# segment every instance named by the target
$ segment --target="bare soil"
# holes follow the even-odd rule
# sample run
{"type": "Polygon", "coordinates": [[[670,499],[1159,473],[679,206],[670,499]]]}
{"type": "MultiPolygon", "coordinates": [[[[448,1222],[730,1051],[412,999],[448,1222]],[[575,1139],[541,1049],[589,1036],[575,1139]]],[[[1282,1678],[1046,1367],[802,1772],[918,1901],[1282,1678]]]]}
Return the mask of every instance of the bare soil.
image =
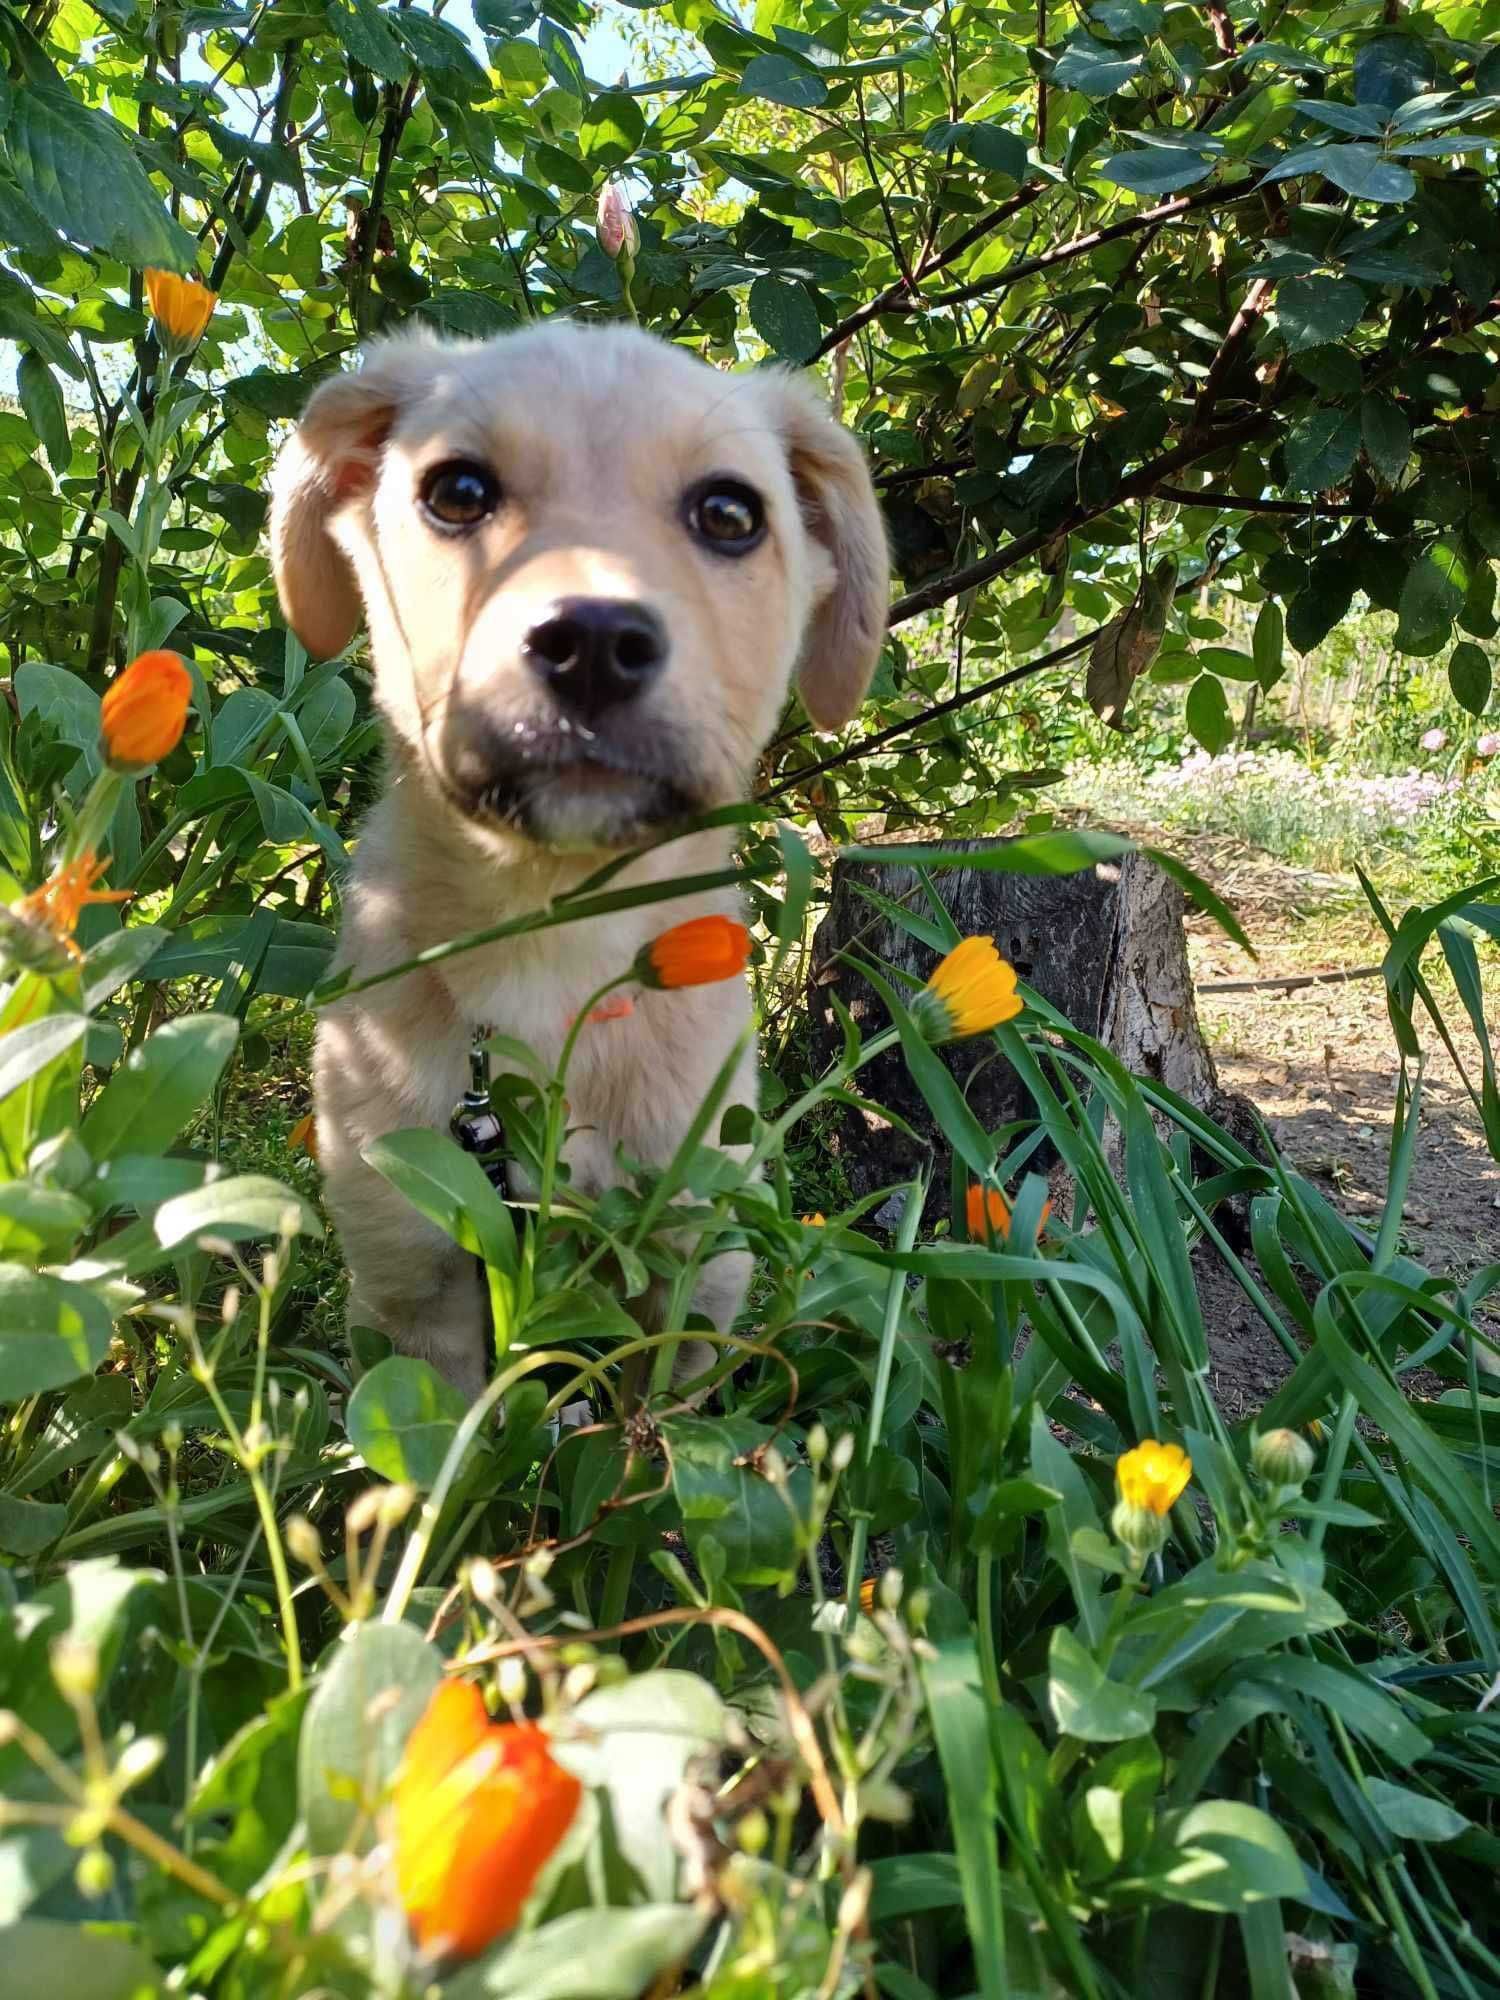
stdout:
{"type": "MultiPolygon", "coordinates": [[[[1290,990],[1212,991],[1212,983],[1378,967],[1386,942],[1354,879],[1300,873],[1229,840],[1168,837],[1160,843],[1180,854],[1234,906],[1260,956],[1254,963],[1206,917],[1189,919],[1189,944],[1201,1023],[1224,1087],[1256,1105],[1282,1152],[1352,1221],[1374,1234],[1384,1205],[1398,1060],[1381,978],[1363,978],[1290,990]]],[[[1429,1024],[1420,1027],[1426,1059],[1420,1132],[1401,1247],[1429,1271],[1465,1278],[1500,1257],[1500,1174],[1456,1065],[1429,1024]]],[[[1289,1371],[1289,1361],[1216,1261],[1202,1273],[1213,1355],[1215,1395],[1232,1418],[1254,1411],[1289,1371]]],[[[1475,1041],[1435,944],[1424,963],[1464,1066],[1477,1084],[1480,1073],[1475,1041]]],[[[1500,953],[1483,950],[1488,1020],[1500,1022],[1500,953]]],[[[1418,1395],[1438,1387],[1430,1379],[1407,1384],[1418,1395]]]]}

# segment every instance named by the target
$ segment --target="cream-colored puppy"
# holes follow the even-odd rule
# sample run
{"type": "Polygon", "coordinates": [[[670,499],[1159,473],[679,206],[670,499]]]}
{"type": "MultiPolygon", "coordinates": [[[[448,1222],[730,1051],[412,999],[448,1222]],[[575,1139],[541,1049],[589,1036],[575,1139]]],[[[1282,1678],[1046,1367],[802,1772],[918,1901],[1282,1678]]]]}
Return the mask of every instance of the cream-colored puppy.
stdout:
{"type": "MultiPolygon", "coordinates": [[[[286,619],[314,655],[336,654],[366,617],[388,750],[387,787],[364,827],[346,893],[339,963],[362,977],[451,937],[539,907],[618,851],[662,833],[676,820],[743,796],[795,672],[814,721],[837,726],[858,709],[882,643],[888,576],[881,520],[860,449],[801,379],[774,370],[728,376],[633,328],[552,324],[476,345],[403,340],[374,348],[357,371],[320,386],[275,469],[271,540],[286,619]]],[[[724,891],[543,931],[416,971],[330,1008],[319,1029],[315,1078],[320,1159],[352,1279],[350,1312],[475,1394],[487,1375],[488,1325],[477,1267],[360,1159],[368,1141],[399,1128],[445,1125],[464,1084],[472,1030],[485,1022],[555,1062],[569,1020],[591,992],[671,922],[737,905],[724,891]]],[[[749,1013],[739,983],[640,995],[633,1015],[583,1035],[568,1080],[573,1132],[566,1155],[576,1187],[593,1194],[620,1180],[618,1157],[667,1162],[749,1013]]],[[[688,837],[631,866],[630,883],[710,871],[726,864],[732,836],[717,831],[688,837]]],[[[731,1254],[710,1263],[694,1305],[727,1331],[742,1298],[750,1259],[731,1254]]],[[[754,1102],[754,1057],[747,1054],[730,1101],[754,1102]]]]}

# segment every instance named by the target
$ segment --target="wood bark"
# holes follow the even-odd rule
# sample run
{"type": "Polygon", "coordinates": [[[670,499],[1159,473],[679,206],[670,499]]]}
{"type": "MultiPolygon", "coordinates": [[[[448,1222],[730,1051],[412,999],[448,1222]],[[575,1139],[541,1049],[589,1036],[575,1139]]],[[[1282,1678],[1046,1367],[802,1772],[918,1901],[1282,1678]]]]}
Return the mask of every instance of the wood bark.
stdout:
{"type": "MultiPolygon", "coordinates": [[[[1078,1027],[1105,1043],[1132,1072],[1160,1081],[1214,1116],[1226,1107],[1197,1018],[1183,926],[1185,900],[1179,887],[1147,859],[1134,855],[1069,876],[1043,878],[956,867],[930,877],[961,934],[989,933],[1023,979],[1078,1027]]],[[[863,889],[931,920],[927,891],[896,851],[889,863],[837,863],[829,912],[814,937],[808,1001],[815,1075],[840,1051],[842,1034],[829,999],[835,992],[867,1036],[885,1025],[885,1010],[869,983],[839,954],[864,952],[926,980],[939,955],[870,902],[863,889]]],[[[918,1143],[874,1112],[839,1106],[830,1138],[856,1198],[910,1175],[930,1150],[946,1172],[946,1147],[896,1048],[867,1066],[857,1082],[860,1093],[896,1113],[921,1136],[918,1143]]],[[[986,1129],[1032,1116],[1032,1104],[1019,1079],[988,1038],[948,1045],[941,1053],[986,1129]]],[[[973,852],[1000,843],[976,840],[952,844],[973,852]]]]}

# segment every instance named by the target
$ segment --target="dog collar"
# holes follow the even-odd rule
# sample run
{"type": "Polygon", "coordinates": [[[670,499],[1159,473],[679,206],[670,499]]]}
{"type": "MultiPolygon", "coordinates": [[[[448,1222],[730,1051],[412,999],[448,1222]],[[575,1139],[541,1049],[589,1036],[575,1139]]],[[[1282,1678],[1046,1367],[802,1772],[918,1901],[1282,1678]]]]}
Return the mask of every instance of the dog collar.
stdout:
{"type": "Polygon", "coordinates": [[[487,1041],[492,1031],[488,1026],[475,1027],[469,1057],[469,1082],[450,1119],[450,1134],[465,1151],[475,1156],[488,1180],[504,1200],[509,1200],[505,1129],[502,1121],[493,1109],[490,1092],[490,1062],[487,1041]]]}

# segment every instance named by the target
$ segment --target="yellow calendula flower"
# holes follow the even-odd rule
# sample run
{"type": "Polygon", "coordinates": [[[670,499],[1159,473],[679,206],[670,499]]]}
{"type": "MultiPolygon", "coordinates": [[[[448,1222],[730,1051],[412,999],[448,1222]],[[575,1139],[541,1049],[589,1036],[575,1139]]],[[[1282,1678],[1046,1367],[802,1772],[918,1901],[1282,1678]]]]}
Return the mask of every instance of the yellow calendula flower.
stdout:
{"type": "Polygon", "coordinates": [[[144,284],[150,312],[161,332],[172,341],[189,347],[202,337],[216,306],[218,295],[194,279],[153,268],[144,272],[144,284]]]}
{"type": "Polygon", "coordinates": [[[100,703],[101,745],[105,761],[117,770],[133,773],[146,769],[171,753],[183,735],[192,693],[192,680],[180,656],[168,650],[153,650],[140,654],[113,682],[100,703]]]}
{"type": "Polygon", "coordinates": [[[1188,1484],[1192,1470],[1191,1460],[1179,1445],[1147,1439],[1119,1458],[1116,1470],[1118,1487],[1123,1503],[1162,1517],[1168,1513],[1188,1484]]]}
{"type": "Polygon", "coordinates": [[[992,937],[979,935],[966,938],[943,958],[930,977],[911,1011],[927,1040],[939,1043],[983,1033],[1021,1013],[1024,1004],[1018,994],[1015,969],[1000,956],[992,937]]]}

